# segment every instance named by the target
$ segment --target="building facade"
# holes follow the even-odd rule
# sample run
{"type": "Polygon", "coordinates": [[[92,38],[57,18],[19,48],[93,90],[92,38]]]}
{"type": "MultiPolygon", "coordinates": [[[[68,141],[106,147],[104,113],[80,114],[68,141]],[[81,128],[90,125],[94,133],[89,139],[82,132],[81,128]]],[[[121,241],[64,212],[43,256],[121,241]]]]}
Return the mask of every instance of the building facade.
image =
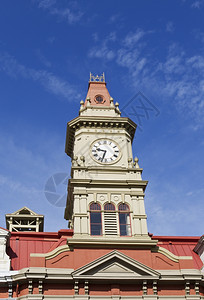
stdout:
{"type": "Polygon", "coordinates": [[[71,176],[68,185],[68,195],[64,218],[68,220],[69,229],[49,233],[36,231],[10,230],[1,229],[0,260],[1,273],[0,278],[0,299],[10,298],[21,299],[68,299],[93,300],[174,299],[204,299],[203,258],[204,245],[203,237],[171,237],[153,236],[148,233],[144,201],[144,194],[147,183],[142,177],[142,170],[139,166],[138,157],[133,158],[132,149],[132,143],[137,125],[128,118],[121,116],[119,104],[114,102],[107,89],[104,76],[91,76],[85,101],[80,102],[79,116],[67,123],[67,134],[65,151],[72,159],[71,176]]]}

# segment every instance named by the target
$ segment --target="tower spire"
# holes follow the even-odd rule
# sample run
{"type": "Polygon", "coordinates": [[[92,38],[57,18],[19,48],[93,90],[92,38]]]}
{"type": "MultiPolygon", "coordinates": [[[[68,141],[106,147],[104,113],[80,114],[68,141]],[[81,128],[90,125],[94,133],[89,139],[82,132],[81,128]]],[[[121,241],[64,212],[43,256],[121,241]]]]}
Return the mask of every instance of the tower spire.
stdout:
{"type": "Polygon", "coordinates": [[[106,86],[105,77],[105,75],[103,71],[102,75],[96,75],[96,76],[91,73],[90,72],[90,77],[89,81],[88,92],[85,101],[85,106],[91,105],[92,106],[110,106],[110,98],[111,98],[108,90],[106,86]]]}

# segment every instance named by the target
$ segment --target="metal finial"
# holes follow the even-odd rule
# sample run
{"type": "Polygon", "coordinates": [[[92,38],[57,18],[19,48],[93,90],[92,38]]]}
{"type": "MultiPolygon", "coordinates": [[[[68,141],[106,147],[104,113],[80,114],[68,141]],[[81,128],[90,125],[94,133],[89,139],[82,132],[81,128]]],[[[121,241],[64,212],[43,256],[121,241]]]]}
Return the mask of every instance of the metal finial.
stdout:
{"type": "Polygon", "coordinates": [[[111,96],[110,98],[110,106],[114,106],[113,102],[113,98],[111,96]]]}
{"type": "Polygon", "coordinates": [[[80,112],[84,107],[84,101],[82,99],[80,102],[80,112]]]}
{"type": "Polygon", "coordinates": [[[90,77],[89,82],[105,82],[105,76],[104,71],[101,76],[98,75],[94,76],[90,71],[90,77]]]}

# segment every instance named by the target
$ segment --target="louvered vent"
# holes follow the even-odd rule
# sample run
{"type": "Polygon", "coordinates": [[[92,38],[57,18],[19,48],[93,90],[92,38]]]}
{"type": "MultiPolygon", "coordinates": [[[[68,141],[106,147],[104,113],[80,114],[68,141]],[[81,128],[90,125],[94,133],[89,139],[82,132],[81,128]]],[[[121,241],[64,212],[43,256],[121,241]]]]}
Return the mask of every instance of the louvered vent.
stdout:
{"type": "Polygon", "coordinates": [[[110,212],[104,212],[104,221],[105,231],[105,235],[117,235],[117,219],[116,212],[112,211],[113,212],[108,211],[110,212]]]}

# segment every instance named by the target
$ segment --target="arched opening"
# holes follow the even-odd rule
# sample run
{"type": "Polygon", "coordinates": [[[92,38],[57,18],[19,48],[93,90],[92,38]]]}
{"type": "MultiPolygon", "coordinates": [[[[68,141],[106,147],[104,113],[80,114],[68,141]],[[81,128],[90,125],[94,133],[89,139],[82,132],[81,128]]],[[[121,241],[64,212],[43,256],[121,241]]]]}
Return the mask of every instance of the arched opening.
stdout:
{"type": "Polygon", "coordinates": [[[92,203],[90,206],[90,225],[91,235],[102,235],[102,225],[101,210],[101,206],[97,203],[92,203]]]}
{"type": "Polygon", "coordinates": [[[120,204],[118,208],[119,212],[119,220],[120,232],[120,236],[131,236],[131,232],[130,215],[129,206],[126,204],[120,204]]]}
{"type": "Polygon", "coordinates": [[[105,211],[115,211],[115,205],[111,203],[107,203],[106,205],[105,203],[104,210],[105,211]]]}

